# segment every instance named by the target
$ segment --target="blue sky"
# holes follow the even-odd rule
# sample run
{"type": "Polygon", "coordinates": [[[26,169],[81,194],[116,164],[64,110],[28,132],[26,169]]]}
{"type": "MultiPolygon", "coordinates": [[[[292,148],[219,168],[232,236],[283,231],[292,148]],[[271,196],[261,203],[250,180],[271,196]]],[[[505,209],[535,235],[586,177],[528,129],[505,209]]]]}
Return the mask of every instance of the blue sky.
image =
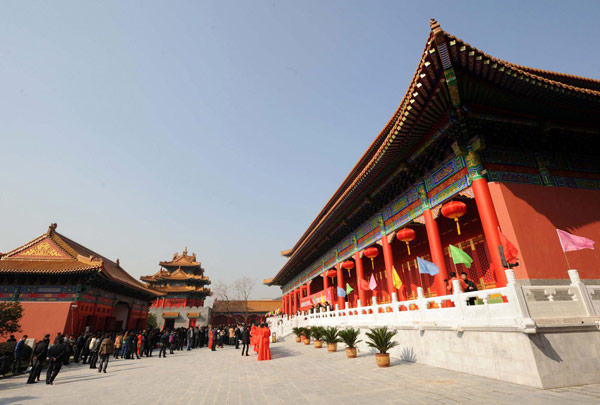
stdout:
{"type": "MultiPolygon", "coordinates": [[[[229,282],[246,275],[261,281],[274,275],[284,263],[278,252],[291,248],[398,106],[414,73],[429,32],[429,18],[437,18],[443,29],[492,55],[519,64],[600,79],[600,55],[598,49],[600,2],[596,1],[444,1],[237,1],[104,1],[0,2],[0,171],[2,175],[0,251],[8,251],[44,232],[51,222],[58,222],[58,231],[121,263],[135,277],[156,272],[159,262],[186,247],[197,254],[211,279],[229,282]]],[[[281,291],[258,285],[254,297],[276,297],[281,291]]]]}

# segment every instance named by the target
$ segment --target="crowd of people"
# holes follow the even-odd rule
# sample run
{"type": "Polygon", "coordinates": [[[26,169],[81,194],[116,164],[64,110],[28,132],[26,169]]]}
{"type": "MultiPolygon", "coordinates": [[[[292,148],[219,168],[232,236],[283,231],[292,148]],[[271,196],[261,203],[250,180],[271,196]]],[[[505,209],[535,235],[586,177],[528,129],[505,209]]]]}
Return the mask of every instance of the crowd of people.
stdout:
{"type": "MultiPolygon", "coordinates": [[[[89,364],[89,368],[106,373],[110,357],[130,360],[153,356],[154,349],[159,348],[159,358],[167,358],[167,349],[171,355],[178,351],[207,347],[213,352],[218,348],[223,348],[225,344],[239,349],[242,343],[242,354],[248,356],[248,347],[253,345],[259,361],[271,360],[270,347],[270,329],[266,323],[252,326],[244,324],[181,328],[170,330],[149,329],[142,331],[94,332],[84,332],[76,338],[58,333],[51,344],[50,333],[34,345],[28,368],[29,374],[27,384],[39,383],[43,366],[47,363],[45,384],[52,385],[63,366],[67,366],[71,362],[76,363],[89,364]]],[[[21,372],[27,335],[24,335],[15,345],[12,371],[14,375],[21,372]]],[[[12,335],[9,341],[16,341],[12,335]]]]}

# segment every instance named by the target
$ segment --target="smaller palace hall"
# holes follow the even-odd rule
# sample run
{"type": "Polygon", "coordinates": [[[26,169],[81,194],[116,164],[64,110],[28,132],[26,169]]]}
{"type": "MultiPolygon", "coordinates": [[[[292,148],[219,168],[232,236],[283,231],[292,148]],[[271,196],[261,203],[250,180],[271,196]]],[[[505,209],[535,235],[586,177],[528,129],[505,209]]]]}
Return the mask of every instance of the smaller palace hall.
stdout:
{"type": "Polygon", "coordinates": [[[162,327],[173,328],[195,326],[208,326],[209,314],[209,309],[204,307],[204,300],[213,293],[206,286],[210,284],[209,278],[205,276],[201,263],[196,261],[196,253],[189,255],[186,247],[182,254],[175,253],[171,261],[159,262],[160,268],[158,272],[150,276],[144,276],[140,279],[147,283],[149,287],[166,294],[156,299],[151,305],[150,312],[156,315],[158,326],[162,327]]]}
{"type": "Polygon", "coordinates": [[[7,253],[0,255],[0,301],[19,301],[24,309],[21,325],[22,332],[32,338],[40,339],[47,333],[79,334],[85,330],[101,331],[133,329],[140,330],[146,327],[149,303],[163,294],[146,287],[130,275],[120,266],[119,259],[113,262],[76,242],[56,232],[57,224],[51,224],[46,233],[7,253]]]}

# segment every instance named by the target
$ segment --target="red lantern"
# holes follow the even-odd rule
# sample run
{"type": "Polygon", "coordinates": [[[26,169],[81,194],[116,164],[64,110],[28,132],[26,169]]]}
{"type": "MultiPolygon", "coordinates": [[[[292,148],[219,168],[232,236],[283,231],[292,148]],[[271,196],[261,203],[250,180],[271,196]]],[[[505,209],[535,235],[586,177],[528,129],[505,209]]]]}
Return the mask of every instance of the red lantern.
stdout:
{"type": "Polygon", "coordinates": [[[335,270],[328,270],[330,271],[326,272],[327,277],[333,278],[334,277],[338,274],[337,273],[335,270]]]}
{"type": "Polygon", "coordinates": [[[442,213],[445,217],[454,219],[456,223],[458,235],[462,235],[461,234],[459,223],[459,218],[465,214],[467,210],[466,204],[462,202],[458,201],[451,201],[443,206],[441,210],[442,213]]]}
{"type": "Polygon", "coordinates": [[[408,254],[410,257],[410,251],[409,242],[413,241],[415,239],[416,235],[415,231],[413,229],[409,228],[404,228],[397,232],[397,238],[402,241],[406,243],[408,254]]]}
{"type": "Polygon", "coordinates": [[[352,276],[351,275],[350,270],[354,268],[354,262],[349,260],[342,262],[342,267],[348,271],[348,277],[352,276]]]}
{"type": "Polygon", "coordinates": [[[372,264],[372,268],[374,271],[374,258],[377,257],[379,252],[377,248],[375,247],[370,247],[364,250],[364,255],[369,258],[371,259],[372,264]]]}

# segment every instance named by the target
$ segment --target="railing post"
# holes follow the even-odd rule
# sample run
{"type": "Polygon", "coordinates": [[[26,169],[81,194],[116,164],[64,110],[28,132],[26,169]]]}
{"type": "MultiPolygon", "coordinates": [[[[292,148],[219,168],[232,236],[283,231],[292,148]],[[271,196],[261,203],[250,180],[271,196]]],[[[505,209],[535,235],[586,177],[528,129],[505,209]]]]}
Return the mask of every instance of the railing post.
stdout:
{"type": "MultiPolygon", "coordinates": [[[[463,306],[465,301],[461,298],[462,292],[463,294],[459,280],[452,280],[453,292],[453,296],[455,307],[459,311],[460,319],[460,320],[464,320],[464,310],[463,306]]],[[[457,326],[457,330],[461,331],[460,330],[460,326],[457,326]]]]}
{"type": "Polygon", "coordinates": [[[424,295],[424,291],[422,287],[417,287],[417,301],[419,310],[420,318],[420,322],[419,329],[422,329],[424,321],[424,311],[427,309],[423,307],[424,303],[423,301],[425,297],[424,295]]]}
{"type": "Polygon", "coordinates": [[[567,271],[571,282],[571,286],[578,289],[581,300],[582,303],[586,312],[587,316],[595,316],[596,312],[595,310],[586,286],[581,280],[577,269],[571,269],[567,271]]]}
{"type": "Polygon", "coordinates": [[[519,324],[519,328],[525,333],[532,334],[537,332],[537,328],[535,322],[531,319],[529,311],[522,287],[516,278],[515,272],[511,269],[505,269],[505,273],[507,281],[507,285],[506,287],[508,290],[509,302],[512,302],[515,309],[520,317],[521,318],[516,320],[519,324]]]}

